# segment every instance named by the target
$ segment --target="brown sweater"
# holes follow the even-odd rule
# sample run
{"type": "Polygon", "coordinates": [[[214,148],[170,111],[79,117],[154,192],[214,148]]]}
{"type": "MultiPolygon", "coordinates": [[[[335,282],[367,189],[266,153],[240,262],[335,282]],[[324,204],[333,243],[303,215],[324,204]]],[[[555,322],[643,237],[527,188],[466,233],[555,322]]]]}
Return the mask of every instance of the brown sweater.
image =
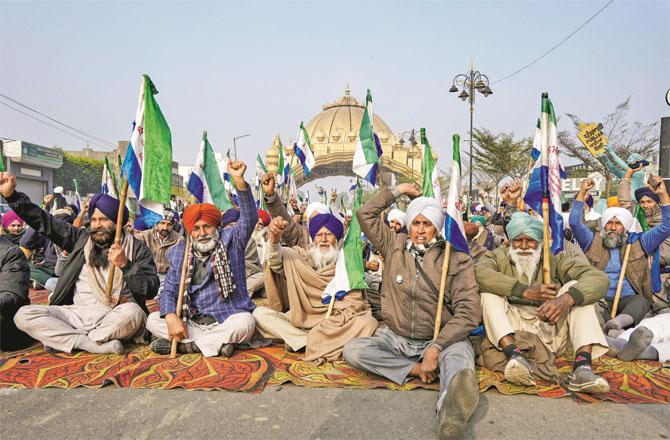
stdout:
{"type": "MultiPolygon", "coordinates": [[[[384,257],[384,268],[382,286],[382,318],[391,330],[404,337],[416,340],[431,340],[433,334],[445,247],[445,242],[441,240],[431,246],[424,255],[423,270],[430,283],[426,279],[420,272],[413,256],[406,248],[409,236],[405,233],[397,234],[382,222],[380,214],[395,201],[394,193],[387,189],[383,189],[359,209],[357,215],[362,230],[374,246],[384,257]]],[[[473,260],[466,254],[459,252],[452,248],[450,255],[440,333],[435,342],[441,350],[454,343],[465,339],[473,329],[479,325],[481,317],[480,297],[475,277],[473,260]]]]}
{"type": "Polygon", "coordinates": [[[166,274],[169,267],[169,262],[167,258],[167,253],[170,248],[184,238],[173,230],[170,233],[167,239],[162,242],[159,240],[158,235],[155,229],[151,229],[143,231],[137,236],[140,240],[144,241],[151,251],[157,269],[157,273],[166,274]]]}

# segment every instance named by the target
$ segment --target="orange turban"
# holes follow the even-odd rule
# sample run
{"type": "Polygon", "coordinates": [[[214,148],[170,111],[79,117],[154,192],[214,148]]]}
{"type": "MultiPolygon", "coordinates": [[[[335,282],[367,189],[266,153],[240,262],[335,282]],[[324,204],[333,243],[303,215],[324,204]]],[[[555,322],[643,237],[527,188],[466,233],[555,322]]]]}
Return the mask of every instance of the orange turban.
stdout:
{"type": "Polygon", "coordinates": [[[193,204],[186,207],[183,214],[183,222],[186,229],[190,234],[196,222],[203,220],[208,224],[215,227],[219,227],[221,223],[221,212],[215,205],[208,203],[204,203],[200,204],[193,204]]]}

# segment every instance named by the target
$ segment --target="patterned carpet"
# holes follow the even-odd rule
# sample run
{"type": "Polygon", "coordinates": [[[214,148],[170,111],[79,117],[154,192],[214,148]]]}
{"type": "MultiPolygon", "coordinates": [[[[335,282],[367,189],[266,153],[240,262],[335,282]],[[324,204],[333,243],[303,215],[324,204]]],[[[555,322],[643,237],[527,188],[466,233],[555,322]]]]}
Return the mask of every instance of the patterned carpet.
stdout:
{"type": "MultiPolygon", "coordinates": [[[[80,352],[72,354],[47,354],[39,344],[22,351],[0,353],[0,388],[74,388],[78,387],[97,388],[110,384],[120,387],[158,389],[182,388],[192,390],[222,390],[258,393],[268,386],[290,383],[300,386],[338,388],[408,390],[419,388],[438,389],[437,383],[428,385],[416,380],[400,386],[379,377],[356,370],[343,362],[327,363],[322,365],[301,361],[299,354],[287,353],[281,345],[257,349],[238,350],[230,359],[203,357],[199,354],[182,355],[174,359],[154,354],[146,345],[131,347],[122,355],[99,355],[80,352]]],[[[612,389],[610,393],[599,395],[590,395],[569,392],[558,384],[540,382],[534,387],[517,386],[504,381],[502,375],[485,369],[477,369],[481,391],[494,388],[504,395],[533,394],[549,398],[570,397],[581,403],[595,403],[605,400],[620,403],[670,403],[670,363],[662,364],[649,361],[624,362],[605,356],[594,363],[594,370],[608,380],[612,389]]],[[[571,365],[568,359],[560,358],[557,363],[561,373],[569,374],[571,365]]],[[[33,295],[33,304],[46,301],[45,295],[33,295]]]]}

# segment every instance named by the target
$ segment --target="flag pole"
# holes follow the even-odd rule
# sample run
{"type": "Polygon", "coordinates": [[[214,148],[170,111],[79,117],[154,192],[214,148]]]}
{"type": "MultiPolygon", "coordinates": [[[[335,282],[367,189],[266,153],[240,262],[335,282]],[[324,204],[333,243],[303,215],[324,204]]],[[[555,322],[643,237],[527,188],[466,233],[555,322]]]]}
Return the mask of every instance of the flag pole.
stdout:
{"type": "MultiPolygon", "coordinates": [[[[188,257],[190,249],[190,234],[187,234],[184,252],[182,265],[180,282],[177,301],[176,311],[175,311],[178,318],[181,319],[181,315],[182,311],[184,294],[185,288],[185,280],[188,267],[188,257]]],[[[173,338],[171,342],[171,348],[170,357],[175,359],[177,352],[177,339],[173,338]]]]}
{"type": "Polygon", "coordinates": [[[328,320],[330,316],[331,316],[335,301],[335,296],[334,293],[331,297],[328,308],[327,313],[324,319],[324,321],[328,320]]]}
{"type": "Polygon", "coordinates": [[[610,316],[612,319],[616,317],[617,312],[624,280],[630,255],[631,245],[632,244],[628,243],[625,249],[621,270],[618,281],[610,316]]]}
{"type": "Polygon", "coordinates": [[[440,287],[435,321],[434,332],[433,340],[437,339],[439,335],[441,325],[442,309],[443,309],[444,297],[446,286],[446,282],[449,265],[449,262],[451,250],[451,242],[446,242],[444,257],[442,268],[440,287]]]}
{"type": "MultiPolygon", "coordinates": [[[[123,222],[125,206],[129,185],[128,179],[125,178],[119,200],[119,206],[117,214],[114,244],[121,244],[122,233],[124,225],[123,222]]],[[[109,264],[109,270],[105,293],[108,304],[112,304],[111,295],[116,266],[109,264]]]]}
{"type": "Polygon", "coordinates": [[[549,198],[548,194],[544,194],[542,202],[543,226],[544,227],[543,238],[543,280],[544,284],[551,284],[550,257],[550,244],[551,236],[549,222],[549,198]]]}

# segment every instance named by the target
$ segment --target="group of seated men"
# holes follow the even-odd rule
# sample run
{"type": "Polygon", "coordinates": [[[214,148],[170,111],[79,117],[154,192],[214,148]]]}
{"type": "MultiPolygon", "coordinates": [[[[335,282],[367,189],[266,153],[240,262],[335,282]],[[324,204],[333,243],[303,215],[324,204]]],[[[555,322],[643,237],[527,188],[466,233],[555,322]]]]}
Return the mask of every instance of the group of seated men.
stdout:
{"type": "MultiPolygon", "coordinates": [[[[48,305],[29,305],[26,258],[11,241],[0,237],[0,289],[2,350],[13,348],[20,335],[30,335],[48,350],[122,354],[125,343],[146,341],[147,331],[154,337],[149,347],[158,354],[170,354],[171,340],[176,340],[178,353],[201,353],[205,356],[231,356],[236,346],[267,338],[283,340],[288,351],[305,351],[304,359],[319,362],[342,359],[353,366],[402,384],[414,377],[426,383],[439,379],[440,390],[436,406],[439,438],[460,438],[479,401],[479,389],[475,373],[475,348],[469,338],[483,322],[486,342],[504,359],[499,368],[507,380],[522,385],[534,385],[539,350],[556,356],[572,346],[576,356],[567,386],[576,392],[599,393],[610,391],[606,380],[592,371],[591,362],[611,349],[623,359],[641,357],[668,360],[668,315],[650,316],[657,289],[652,259],[670,234],[670,199],[664,184],[651,185],[639,194],[638,203],[655,202],[645,210],[651,230],[632,233],[633,217],[628,209],[613,206],[602,215],[599,236],[584,225],[583,202],[593,183],[586,180],[572,207],[570,223],[579,247],[567,242],[565,251],[549,256],[551,283],[543,283],[543,221],[517,208],[518,186],[503,189],[506,208],[492,216],[489,209],[477,210],[477,224],[466,223],[471,247],[491,246],[474,257],[451,247],[449,254],[441,232],[445,219],[444,208],[436,199],[422,196],[420,187],[409,182],[378,191],[358,210],[354,219],[334,215],[324,203],[307,206],[304,217],[289,213],[275,189],[275,178],[269,173],[260,180],[270,215],[261,221],[251,189],[244,179],[246,164],[238,160],[227,165],[239,202],[235,213],[223,212],[208,203],[187,205],[182,218],[186,241],[172,232],[170,216],[139,236],[126,232],[119,243],[114,242],[119,200],[97,193],[88,204],[88,224],[78,228],[33,204],[26,195],[16,190],[16,179],[11,173],[0,173],[0,192],[12,209],[30,228],[68,254],[60,266],[57,284],[48,305]],[[354,220],[383,263],[363,266],[379,275],[381,322],[374,318],[364,291],[339,292],[332,297],[323,293],[334,278],[346,228],[354,220]],[[262,267],[266,306],[256,308],[247,285],[249,246],[264,256],[262,267]],[[609,319],[625,247],[631,244],[618,315],[609,319]],[[449,259],[438,337],[433,338],[445,254],[449,259]],[[149,314],[145,303],[156,296],[162,283],[159,311],[149,314]],[[406,198],[412,199],[404,213],[394,208],[385,223],[384,214],[406,198]],[[500,225],[505,239],[482,240],[489,233],[501,236],[500,225]],[[105,286],[112,270],[111,294],[105,286]]],[[[129,212],[124,208],[124,225],[129,212]]]]}

